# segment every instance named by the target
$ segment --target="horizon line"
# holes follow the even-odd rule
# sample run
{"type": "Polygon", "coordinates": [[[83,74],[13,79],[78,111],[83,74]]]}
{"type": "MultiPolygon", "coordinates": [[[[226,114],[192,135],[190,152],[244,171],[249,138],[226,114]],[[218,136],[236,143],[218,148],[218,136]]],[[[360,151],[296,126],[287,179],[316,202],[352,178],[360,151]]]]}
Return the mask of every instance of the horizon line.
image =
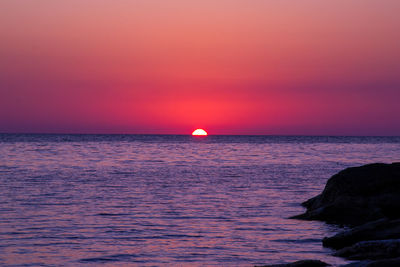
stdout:
{"type": "MultiPolygon", "coordinates": [[[[86,133],[72,132],[74,133],[52,132],[0,132],[0,135],[143,135],[166,136],[192,136],[191,133],[185,134],[158,133],[86,133]]],[[[353,135],[331,134],[212,134],[208,133],[208,135],[201,137],[214,136],[260,136],[281,137],[400,137],[400,135],[353,135]]]]}

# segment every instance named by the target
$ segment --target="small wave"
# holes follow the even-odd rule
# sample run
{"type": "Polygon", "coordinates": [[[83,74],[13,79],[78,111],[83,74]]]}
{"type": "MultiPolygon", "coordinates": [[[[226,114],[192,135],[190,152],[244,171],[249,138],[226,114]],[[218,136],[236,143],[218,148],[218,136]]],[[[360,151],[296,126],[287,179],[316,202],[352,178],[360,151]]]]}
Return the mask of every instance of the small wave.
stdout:
{"type": "Polygon", "coordinates": [[[101,262],[114,261],[118,261],[118,259],[111,258],[105,257],[98,257],[96,258],[89,258],[81,259],[78,261],[83,262],[101,262]]]}
{"type": "Polygon", "coordinates": [[[135,175],[135,172],[131,171],[120,171],[116,170],[116,171],[111,172],[112,174],[121,175],[135,175]]]}
{"type": "Polygon", "coordinates": [[[280,239],[270,240],[274,242],[289,243],[308,243],[321,242],[321,239],[314,239],[311,238],[307,239],[280,239]]]}
{"type": "Polygon", "coordinates": [[[136,258],[139,256],[132,254],[114,254],[116,255],[111,255],[102,257],[84,258],[79,260],[79,262],[116,262],[120,261],[133,260],[131,259],[136,258]]]}
{"type": "Polygon", "coordinates": [[[123,213],[106,213],[105,212],[101,213],[95,214],[95,216],[127,216],[131,214],[123,213]]]}
{"type": "Polygon", "coordinates": [[[144,160],[144,162],[158,163],[162,163],[166,161],[162,160],[144,160]]]}
{"type": "Polygon", "coordinates": [[[171,239],[178,238],[201,238],[205,236],[201,235],[195,235],[179,234],[166,234],[161,237],[169,238],[173,238],[171,239]]]}

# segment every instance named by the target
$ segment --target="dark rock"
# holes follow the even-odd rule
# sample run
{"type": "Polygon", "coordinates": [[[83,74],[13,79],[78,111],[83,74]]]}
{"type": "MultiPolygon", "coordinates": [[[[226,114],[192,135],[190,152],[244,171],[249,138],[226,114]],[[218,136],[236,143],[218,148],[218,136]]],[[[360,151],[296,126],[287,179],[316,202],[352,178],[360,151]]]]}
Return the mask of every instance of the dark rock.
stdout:
{"type": "Polygon", "coordinates": [[[320,220],[332,223],[344,224],[353,226],[386,217],[391,218],[400,218],[400,163],[385,164],[381,163],[375,163],[358,167],[348,168],[331,177],[328,181],[323,192],[319,195],[301,204],[308,209],[304,214],[291,217],[297,219],[316,220],[320,220]]]}
{"type": "Polygon", "coordinates": [[[330,265],[324,262],[317,260],[300,260],[302,261],[298,261],[291,263],[283,264],[269,265],[259,266],[262,267],[317,267],[330,266],[330,265]]]}
{"type": "Polygon", "coordinates": [[[400,257],[400,239],[393,239],[391,240],[362,241],[353,245],[354,246],[344,248],[336,252],[333,256],[338,256],[346,258],[350,260],[364,260],[368,259],[373,260],[377,259],[392,258],[400,257]]]}
{"type": "Polygon", "coordinates": [[[367,263],[367,267],[399,267],[400,265],[400,258],[396,258],[394,259],[388,259],[373,261],[368,264],[367,263]]]}
{"type": "Polygon", "coordinates": [[[396,267],[400,266],[400,258],[394,258],[392,259],[387,259],[371,261],[363,261],[352,263],[345,265],[341,266],[344,267],[396,267]]]}
{"type": "Polygon", "coordinates": [[[381,219],[376,221],[370,222],[360,226],[355,227],[349,230],[341,232],[331,237],[325,238],[322,240],[324,246],[333,248],[338,249],[350,246],[361,241],[379,240],[390,239],[400,239],[400,219],[393,220],[385,219],[381,219]]]}

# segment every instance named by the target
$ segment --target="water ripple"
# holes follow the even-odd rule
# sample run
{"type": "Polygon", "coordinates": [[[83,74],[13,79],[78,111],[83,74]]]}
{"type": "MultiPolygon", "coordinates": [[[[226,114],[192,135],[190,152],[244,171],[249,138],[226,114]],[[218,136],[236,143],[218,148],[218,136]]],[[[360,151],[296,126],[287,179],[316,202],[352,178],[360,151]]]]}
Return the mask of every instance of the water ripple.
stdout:
{"type": "Polygon", "coordinates": [[[176,265],[183,266],[247,266],[286,262],[308,258],[316,258],[335,264],[344,263],[341,259],[330,257],[331,251],[321,246],[321,239],[339,230],[336,226],[315,222],[288,220],[289,216],[302,212],[299,203],[319,193],[330,176],[345,167],[375,162],[400,161],[400,137],[269,137],[211,136],[200,140],[190,136],[62,135],[0,135],[0,265],[33,266],[117,265],[132,266],[176,265]]]}

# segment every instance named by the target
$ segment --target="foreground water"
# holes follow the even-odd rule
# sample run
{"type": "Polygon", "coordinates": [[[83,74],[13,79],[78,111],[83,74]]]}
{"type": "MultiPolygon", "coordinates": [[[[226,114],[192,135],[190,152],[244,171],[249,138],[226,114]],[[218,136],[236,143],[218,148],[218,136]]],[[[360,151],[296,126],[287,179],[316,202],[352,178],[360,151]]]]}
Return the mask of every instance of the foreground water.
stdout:
{"type": "Polygon", "coordinates": [[[308,258],[319,259],[337,265],[343,263],[341,259],[330,256],[331,250],[321,247],[321,239],[336,232],[339,228],[324,223],[290,220],[286,218],[304,211],[298,204],[320,192],[331,175],[346,167],[375,162],[387,162],[400,161],[400,137],[284,137],[262,136],[210,136],[203,138],[186,136],[130,135],[12,135],[2,134],[0,141],[0,265],[57,266],[139,265],[144,266],[249,266],[268,263],[281,263],[308,258]]]}

